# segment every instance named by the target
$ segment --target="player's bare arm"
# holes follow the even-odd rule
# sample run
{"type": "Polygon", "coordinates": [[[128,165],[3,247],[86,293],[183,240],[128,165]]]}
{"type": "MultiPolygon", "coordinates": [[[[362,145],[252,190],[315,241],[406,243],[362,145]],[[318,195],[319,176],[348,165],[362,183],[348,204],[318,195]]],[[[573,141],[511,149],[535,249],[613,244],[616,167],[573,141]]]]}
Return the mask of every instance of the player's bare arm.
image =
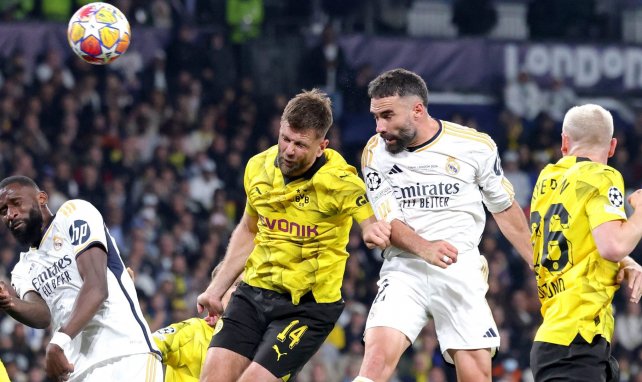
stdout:
{"type": "Polygon", "coordinates": [[[628,200],[634,211],[627,221],[619,220],[609,221],[599,225],[592,230],[592,234],[598,250],[601,256],[605,259],[615,262],[619,262],[631,253],[637,245],[642,237],[642,188],[629,195],[628,200]]]}
{"type": "Polygon", "coordinates": [[[77,262],[80,274],[83,280],[83,284],[75,301],[73,309],[68,321],[63,324],[60,331],[64,332],[72,338],[82,331],[85,326],[96,313],[108,296],[107,280],[106,276],[107,268],[107,255],[101,246],[94,246],[85,251],[77,257],[77,262]]]}
{"type": "Polygon", "coordinates": [[[492,214],[498,225],[502,233],[510,242],[531,269],[533,268],[533,249],[530,238],[530,229],[525,215],[522,209],[516,201],[513,201],[512,206],[501,212],[492,214]]]}
{"type": "Polygon", "coordinates": [[[430,241],[425,239],[419,235],[411,228],[400,220],[396,219],[391,222],[391,243],[396,247],[408,252],[416,255],[422,258],[430,264],[437,266],[441,268],[446,268],[453,263],[457,262],[458,250],[451,244],[442,240],[430,241]]]}
{"type": "Polygon", "coordinates": [[[0,308],[16,320],[28,326],[40,329],[44,329],[50,325],[51,319],[50,311],[45,302],[39,294],[31,290],[25,294],[24,299],[19,298],[12,286],[0,281],[0,308]]]}
{"type": "Polygon", "coordinates": [[[239,223],[233,232],[231,236],[221,268],[206,290],[197,297],[197,309],[200,314],[205,310],[209,311],[206,320],[212,326],[223,311],[222,297],[225,293],[243,271],[246,262],[250,254],[254,248],[254,239],[258,230],[258,218],[254,216],[244,213],[239,223]]]}
{"type": "MultiPolygon", "coordinates": [[[[108,291],[106,274],[107,270],[107,254],[101,246],[93,246],[78,256],[77,261],[79,272],[83,280],[83,284],[76,298],[70,317],[61,327],[59,331],[72,339],[82,331],[87,324],[94,316],[108,296],[108,291]]],[[[52,341],[46,348],[46,372],[49,377],[67,380],[70,373],[74,370],[74,366],[69,362],[62,348],[52,341]]]]}
{"type": "Polygon", "coordinates": [[[371,249],[377,247],[383,250],[384,249],[390,246],[391,225],[385,221],[379,221],[373,216],[361,222],[360,226],[362,230],[362,237],[367,247],[371,249]]]}

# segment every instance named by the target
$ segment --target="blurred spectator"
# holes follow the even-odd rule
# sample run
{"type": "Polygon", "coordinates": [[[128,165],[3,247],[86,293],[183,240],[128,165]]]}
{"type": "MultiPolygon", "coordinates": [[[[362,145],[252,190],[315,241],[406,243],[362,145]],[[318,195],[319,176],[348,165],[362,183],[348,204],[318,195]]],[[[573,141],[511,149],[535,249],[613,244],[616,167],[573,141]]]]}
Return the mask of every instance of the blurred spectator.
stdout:
{"type": "Polygon", "coordinates": [[[206,63],[203,68],[203,77],[206,100],[211,101],[217,101],[222,97],[223,89],[236,85],[237,79],[237,67],[233,51],[227,44],[225,34],[221,31],[216,31],[209,37],[209,46],[205,53],[205,59],[206,63]]]}
{"type": "Polygon", "coordinates": [[[41,83],[45,83],[49,81],[57,74],[61,75],[63,86],[67,89],[73,88],[75,81],[71,71],[62,63],[60,55],[57,50],[52,49],[47,51],[42,61],[37,66],[35,71],[36,79],[41,83]]]}
{"type": "Polygon", "coordinates": [[[636,352],[642,347],[642,322],[641,309],[639,304],[627,301],[625,311],[616,314],[616,318],[615,333],[617,344],[629,352],[636,352]]]}
{"type": "Polygon", "coordinates": [[[514,151],[506,151],[503,156],[502,164],[505,177],[509,180],[513,187],[515,194],[515,198],[522,208],[529,208],[532,191],[532,185],[528,174],[520,168],[519,155],[514,151]]]}
{"type": "Polygon", "coordinates": [[[189,183],[190,189],[190,196],[192,200],[198,203],[206,210],[211,210],[213,205],[215,192],[224,186],[223,182],[216,176],[216,167],[215,163],[207,158],[204,153],[198,156],[199,160],[195,170],[197,173],[191,179],[189,183]]]}
{"type": "Polygon", "coordinates": [[[184,71],[193,75],[199,75],[202,65],[202,55],[203,49],[198,46],[196,41],[197,37],[195,29],[187,23],[183,23],[178,29],[176,38],[171,41],[166,50],[167,54],[166,57],[171,57],[171,60],[166,61],[167,74],[170,81],[176,81],[180,73],[184,71]]]}
{"type": "Polygon", "coordinates": [[[455,0],[453,6],[453,17],[452,21],[458,30],[459,36],[478,36],[485,35],[490,32],[497,22],[497,12],[492,0],[455,0]]]}
{"type": "Polygon", "coordinates": [[[531,79],[530,75],[527,72],[523,71],[518,74],[517,78],[509,81],[504,88],[504,102],[507,109],[514,114],[529,121],[533,121],[542,109],[542,92],[536,82],[531,79]]]}
{"type": "Polygon", "coordinates": [[[343,98],[342,87],[348,83],[349,69],[342,49],[338,43],[336,33],[332,25],[328,24],[324,29],[321,36],[321,41],[304,54],[299,65],[299,82],[303,88],[308,89],[316,87],[321,89],[327,93],[331,97],[333,104],[333,111],[336,119],[340,119],[343,108],[343,98]]]}
{"type": "Polygon", "coordinates": [[[551,88],[544,91],[545,100],[543,110],[548,113],[555,122],[561,123],[566,113],[569,109],[577,104],[577,96],[574,90],[566,84],[564,80],[560,78],[554,78],[551,82],[551,88]]]}

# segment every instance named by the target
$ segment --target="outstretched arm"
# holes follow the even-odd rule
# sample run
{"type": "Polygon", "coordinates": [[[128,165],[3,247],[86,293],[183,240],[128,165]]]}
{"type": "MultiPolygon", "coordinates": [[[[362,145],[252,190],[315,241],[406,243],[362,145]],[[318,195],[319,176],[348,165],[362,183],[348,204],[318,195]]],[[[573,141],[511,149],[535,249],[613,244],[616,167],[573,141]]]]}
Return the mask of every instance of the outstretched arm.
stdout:
{"type": "Polygon", "coordinates": [[[51,321],[51,316],[50,311],[45,302],[39,294],[33,291],[27,292],[21,300],[12,287],[0,281],[0,308],[16,320],[31,327],[42,329],[48,327],[51,321]]]}
{"type": "Polygon", "coordinates": [[[516,201],[513,201],[512,205],[503,211],[493,214],[498,226],[503,234],[509,241],[532,270],[533,268],[533,248],[531,242],[530,228],[529,228],[526,217],[522,209],[516,201]]]}
{"type": "Polygon", "coordinates": [[[249,215],[246,211],[242,217],[239,223],[232,233],[225,256],[220,269],[217,275],[212,281],[206,290],[197,297],[197,309],[200,314],[206,309],[209,315],[204,319],[212,326],[223,311],[222,298],[225,293],[243,271],[245,264],[255,245],[254,239],[258,230],[258,217],[249,215]]]}

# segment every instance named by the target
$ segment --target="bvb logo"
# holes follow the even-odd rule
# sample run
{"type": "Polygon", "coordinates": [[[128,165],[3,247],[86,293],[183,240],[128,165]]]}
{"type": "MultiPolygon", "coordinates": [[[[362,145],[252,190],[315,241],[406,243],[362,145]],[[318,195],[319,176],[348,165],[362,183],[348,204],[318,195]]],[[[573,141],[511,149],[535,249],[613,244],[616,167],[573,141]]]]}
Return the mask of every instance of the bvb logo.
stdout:
{"type": "Polygon", "coordinates": [[[297,194],[295,197],[295,203],[300,207],[305,207],[310,201],[310,196],[304,193],[308,191],[307,189],[301,190],[302,189],[298,189],[296,190],[297,194]]]}

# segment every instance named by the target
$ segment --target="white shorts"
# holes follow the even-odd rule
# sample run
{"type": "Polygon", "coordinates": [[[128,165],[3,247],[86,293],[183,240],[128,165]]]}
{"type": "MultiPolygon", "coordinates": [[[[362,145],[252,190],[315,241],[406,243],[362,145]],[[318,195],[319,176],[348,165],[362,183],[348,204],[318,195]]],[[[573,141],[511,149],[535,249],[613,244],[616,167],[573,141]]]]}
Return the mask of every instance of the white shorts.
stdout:
{"type": "Polygon", "coordinates": [[[156,354],[149,353],[143,353],[139,354],[129,355],[118,358],[113,358],[97,363],[85,371],[69,380],[69,382],[93,382],[116,381],[139,382],[163,382],[163,371],[161,362],[156,354]]]}
{"type": "Polygon", "coordinates": [[[381,268],[378,293],[372,305],[366,324],[366,330],[373,327],[389,327],[399,330],[413,343],[430,318],[433,318],[441,352],[449,363],[454,363],[446,350],[477,349],[490,348],[493,356],[498,349],[500,342],[497,328],[485,297],[488,288],[487,277],[487,261],[477,252],[469,252],[458,255],[458,262],[445,269],[430,265],[422,259],[405,254],[387,259],[381,268]]]}

